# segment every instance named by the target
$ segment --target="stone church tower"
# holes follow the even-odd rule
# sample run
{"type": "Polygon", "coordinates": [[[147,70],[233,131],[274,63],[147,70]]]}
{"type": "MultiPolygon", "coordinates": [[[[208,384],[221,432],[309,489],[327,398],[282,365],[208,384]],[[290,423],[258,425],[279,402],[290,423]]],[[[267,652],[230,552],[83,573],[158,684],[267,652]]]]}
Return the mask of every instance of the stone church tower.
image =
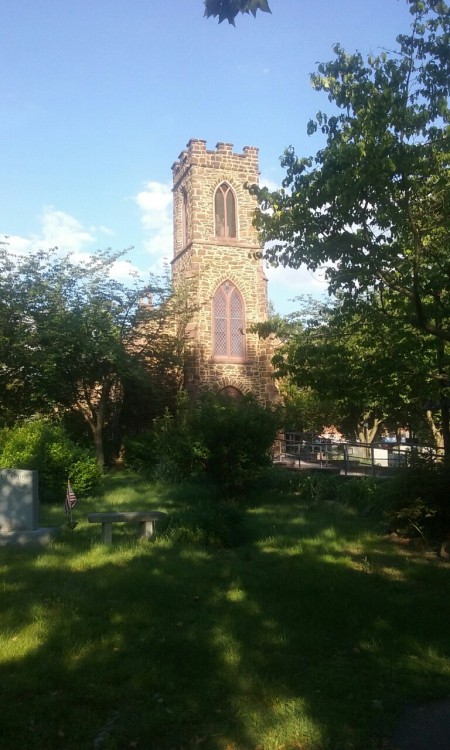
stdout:
{"type": "Polygon", "coordinates": [[[276,398],[277,390],[271,377],[271,344],[249,331],[250,325],[267,319],[267,282],[261,262],[253,256],[261,249],[252,220],[256,202],[243,185],[258,182],[258,148],[244,147],[242,154],[233,153],[231,144],[218,143],[215,151],[206,150],[206,141],[191,139],[173,166],[174,222],[174,257],[172,263],[174,288],[187,281],[190,299],[196,310],[189,329],[190,339],[185,376],[185,388],[194,395],[205,389],[222,390],[232,396],[252,392],[261,402],[268,403],[276,398]]]}

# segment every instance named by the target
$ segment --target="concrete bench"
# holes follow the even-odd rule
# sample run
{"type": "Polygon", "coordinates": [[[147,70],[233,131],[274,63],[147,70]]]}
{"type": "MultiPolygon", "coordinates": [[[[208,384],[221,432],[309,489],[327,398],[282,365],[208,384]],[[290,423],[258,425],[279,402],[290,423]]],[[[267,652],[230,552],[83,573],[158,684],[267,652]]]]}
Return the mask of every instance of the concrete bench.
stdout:
{"type": "Polygon", "coordinates": [[[113,523],[134,523],[138,524],[138,537],[143,537],[149,539],[153,536],[154,530],[154,524],[168,515],[164,512],[156,511],[138,512],[126,511],[122,512],[108,512],[92,513],[88,514],[88,521],[91,523],[102,523],[101,540],[103,544],[112,544],[112,527],[113,523]]]}

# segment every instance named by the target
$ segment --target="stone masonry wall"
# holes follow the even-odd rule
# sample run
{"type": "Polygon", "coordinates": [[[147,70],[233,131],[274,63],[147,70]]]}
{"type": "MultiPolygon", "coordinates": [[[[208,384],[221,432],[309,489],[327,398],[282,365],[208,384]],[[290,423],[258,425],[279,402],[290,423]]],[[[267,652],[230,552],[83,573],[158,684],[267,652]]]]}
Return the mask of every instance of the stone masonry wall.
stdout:
{"type": "Polygon", "coordinates": [[[205,388],[220,388],[231,385],[243,392],[253,392],[261,401],[269,402],[276,398],[276,390],[271,375],[272,370],[270,362],[272,354],[270,343],[262,340],[248,331],[249,325],[267,319],[267,283],[260,260],[253,257],[260,249],[257,233],[252,224],[253,213],[257,203],[243,186],[258,182],[258,148],[245,147],[242,154],[233,153],[231,144],[219,143],[215,151],[206,150],[205,140],[191,140],[172,168],[174,184],[174,257],[172,264],[174,285],[189,279],[193,303],[199,309],[191,325],[191,341],[186,373],[186,388],[194,394],[205,388]],[[227,279],[237,286],[245,302],[246,359],[243,363],[217,362],[212,359],[212,301],[217,288],[227,279]],[[214,197],[217,186],[226,181],[235,192],[237,211],[237,238],[219,238],[215,236],[214,217],[214,197]]]}

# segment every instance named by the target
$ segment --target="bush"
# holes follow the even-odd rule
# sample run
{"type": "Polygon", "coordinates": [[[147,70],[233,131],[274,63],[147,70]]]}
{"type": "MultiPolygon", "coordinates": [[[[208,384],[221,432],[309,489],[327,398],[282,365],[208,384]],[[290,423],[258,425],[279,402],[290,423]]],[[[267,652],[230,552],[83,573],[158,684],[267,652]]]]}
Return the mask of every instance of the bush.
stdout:
{"type": "Polygon", "coordinates": [[[323,501],[336,500],[337,486],[340,480],[339,477],[320,473],[319,471],[313,472],[294,470],[288,470],[280,466],[275,465],[270,473],[269,471],[265,477],[265,486],[270,488],[273,492],[288,493],[293,493],[299,496],[300,500],[310,505],[323,501]]]}
{"type": "Polygon", "coordinates": [[[318,471],[316,472],[300,472],[301,476],[299,477],[298,488],[298,492],[301,498],[310,505],[326,501],[333,501],[337,499],[337,488],[340,481],[339,477],[322,474],[318,471]]]}
{"type": "Polygon", "coordinates": [[[388,507],[386,514],[390,530],[407,534],[428,536],[433,538],[444,539],[450,532],[450,505],[449,496],[450,476],[450,467],[419,457],[414,461],[412,465],[402,470],[390,481],[385,490],[388,507]]]}
{"type": "Polygon", "coordinates": [[[183,395],[180,399],[176,415],[171,415],[167,410],[164,416],[155,420],[154,427],[154,453],[150,460],[155,462],[157,478],[168,481],[178,482],[188,478],[192,479],[205,478],[206,464],[208,456],[208,449],[204,442],[202,435],[198,433],[195,417],[198,405],[188,401],[187,396],[183,395]]]}
{"type": "Polygon", "coordinates": [[[155,457],[155,440],[153,432],[144,432],[137,436],[124,438],[124,465],[131,470],[146,475],[150,474],[155,467],[156,460],[155,457]]]}
{"type": "Polygon", "coordinates": [[[201,501],[189,509],[173,515],[165,534],[168,538],[182,544],[207,546],[222,548],[230,548],[238,545],[242,539],[242,512],[234,504],[227,502],[201,501]]]}
{"type": "MultiPolygon", "coordinates": [[[[155,434],[154,450],[158,457],[158,470],[161,477],[176,480],[188,478],[202,478],[213,482],[228,497],[240,494],[256,483],[272,460],[271,450],[276,436],[279,418],[277,412],[261,405],[253,397],[245,397],[239,401],[207,393],[193,404],[182,399],[176,416],[166,415],[155,423],[155,434]]],[[[150,463],[154,457],[149,457],[150,463]]]]}
{"type": "Polygon", "coordinates": [[[297,494],[302,501],[310,505],[326,501],[337,501],[344,505],[366,513],[373,510],[379,510],[381,515],[383,509],[382,498],[379,481],[371,477],[349,478],[333,475],[318,471],[313,472],[292,470],[288,471],[280,467],[274,466],[272,471],[266,475],[266,486],[281,493],[291,492],[297,494]]]}
{"type": "Polygon", "coordinates": [[[39,471],[38,480],[40,501],[48,503],[63,503],[68,479],[70,479],[76,495],[88,495],[97,489],[101,480],[101,472],[95,459],[87,449],[77,446],[70,438],[62,426],[51,422],[43,418],[38,418],[0,431],[0,468],[33,469],[39,471]]]}
{"type": "Polygon", "coordinates": [[[379,504],[381,513],[380,492],[380,484],[374,477],[362,477],[358,478],[354,477],[343,480],[338,486],[336,499],[344,505],[352,507],[359,511],[368,512],[376,509],[379,504]]]}

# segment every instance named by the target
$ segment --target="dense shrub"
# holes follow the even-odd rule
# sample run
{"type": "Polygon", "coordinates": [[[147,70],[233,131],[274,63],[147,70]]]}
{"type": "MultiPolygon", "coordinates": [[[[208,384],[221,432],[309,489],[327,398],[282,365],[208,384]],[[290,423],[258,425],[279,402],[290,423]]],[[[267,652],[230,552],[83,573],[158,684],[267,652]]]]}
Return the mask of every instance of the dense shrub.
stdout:
{"type": "Polygon", "coordinates": [[[147,475],[151,474],[155,467],[156,462],[155,451],[155,439],[153,431],[146,431],[137,436],[129,437],[124,437],[124,463],[127,468],[133,471],[147,475]]]}
{"type": "Polygon", "coordinates": [[[42,418],[38,418],[0,431],[0,468],[9,468],[33,469],[39,471],[39,497],[41,502],[54,503],[63,503],[68,479],[70,479],[76,495],[90,494],[98,488],[101,478],[101,473],[96,461],[89,451],[76,445],[70,438],[62,426],[42,418]]]}
{"type": "Polygon", "coordinates": [[[382,498],[382,493],[380,490],[380,482],[376,479],[372,477],[350,477],[352,478],[342,479],[337,488],[336,499],[343,504],[354,508],[362,512],[379,511],[381,514],[383,505],[382,498]]]}
{"type": "Polygon", "coordinates": [[[419,534],[430,537],[444,539],[450,532],[450,467],[425,459],[414,459],[413,465],[401,470],[386,486],[385,493],[389,508],[386,513],[390,529],[397,532],[415,535],[419,534]]]}
{"type": "Polygon", "coordinates": [[[242,491],[258,480],[262,472],[272,461],[272,448],[276,435],[278,425],[276,412],[262,406],[251,396],[239,401],[210,396],[204,398],[193,413],[194,433],[201,436],[205,470],[209,477],[217,484],[233,494],[242,491]]]}
{"type": "Polygon", "coordinates": [[[189,478],[193,479],[205,477],[208,454],[208,449],[204,442],[203,435],[199,433],[196,423],[196,414],[199,404],[190,403],[184,395],[179,402],[177,412],[175,416],[168,412],[154,422],[154,452],[151,460],[155,462],[157,477],[165,480],[177,482],[189,478]]]}
{"type": "Polygon", "coordinates": [[[382,515],[384,509],[382,488],[381,482],[373,477],[346,477],[329,474],[317,470],[312,472],[306,471],[291,470],[287,471],[280,467],[274,466],[272,471],[267,473],[265,479],[265,486],[276,492],[284,493],[291,492],[296,494],[301,501],[311,505],[325,501],[337,501],[344,505],[365,513],[373,511],[382,515]]]}
{"type": "Polygon", "coordinates": [[[233,503],[221,501],[203,500],[179,513],[175,513],[171,518],[170,523],[164,534],[178,543],[193,545],[209,546],[221,548],[228,548],[236,546],[242,541],[243,528],[242,521],[242,511],[233,503]]]}
{"type": "Polygon", "coordinates": [[[257,482],[272,459],[271,451],[278,427],[279,417],[276,411],[263,406],[251,397],[245,397],[241,400],[233,400],[219,395],[207,394],[195,402],[181,401],[176,416],[167,414],[155,423],[153,448],[149,448],[148,465],[152,464],[156,456],[159,476],[166,479],[179,480],[187,478],[204,478],[212,482],[229,497],[239,494],[257,482]]]}
{"type": "Polygon", "coordinates": [[[280,466],[275,465],[272,470],[265,475],[265,486],[275,492],[296,494],[300,500],[310,505],[323,501],[335,500],[337,496],[337,488],[340,478],[336,476],[331,476],[319,471],[312,472],[295,470],[288,470],[280,466]]]}

